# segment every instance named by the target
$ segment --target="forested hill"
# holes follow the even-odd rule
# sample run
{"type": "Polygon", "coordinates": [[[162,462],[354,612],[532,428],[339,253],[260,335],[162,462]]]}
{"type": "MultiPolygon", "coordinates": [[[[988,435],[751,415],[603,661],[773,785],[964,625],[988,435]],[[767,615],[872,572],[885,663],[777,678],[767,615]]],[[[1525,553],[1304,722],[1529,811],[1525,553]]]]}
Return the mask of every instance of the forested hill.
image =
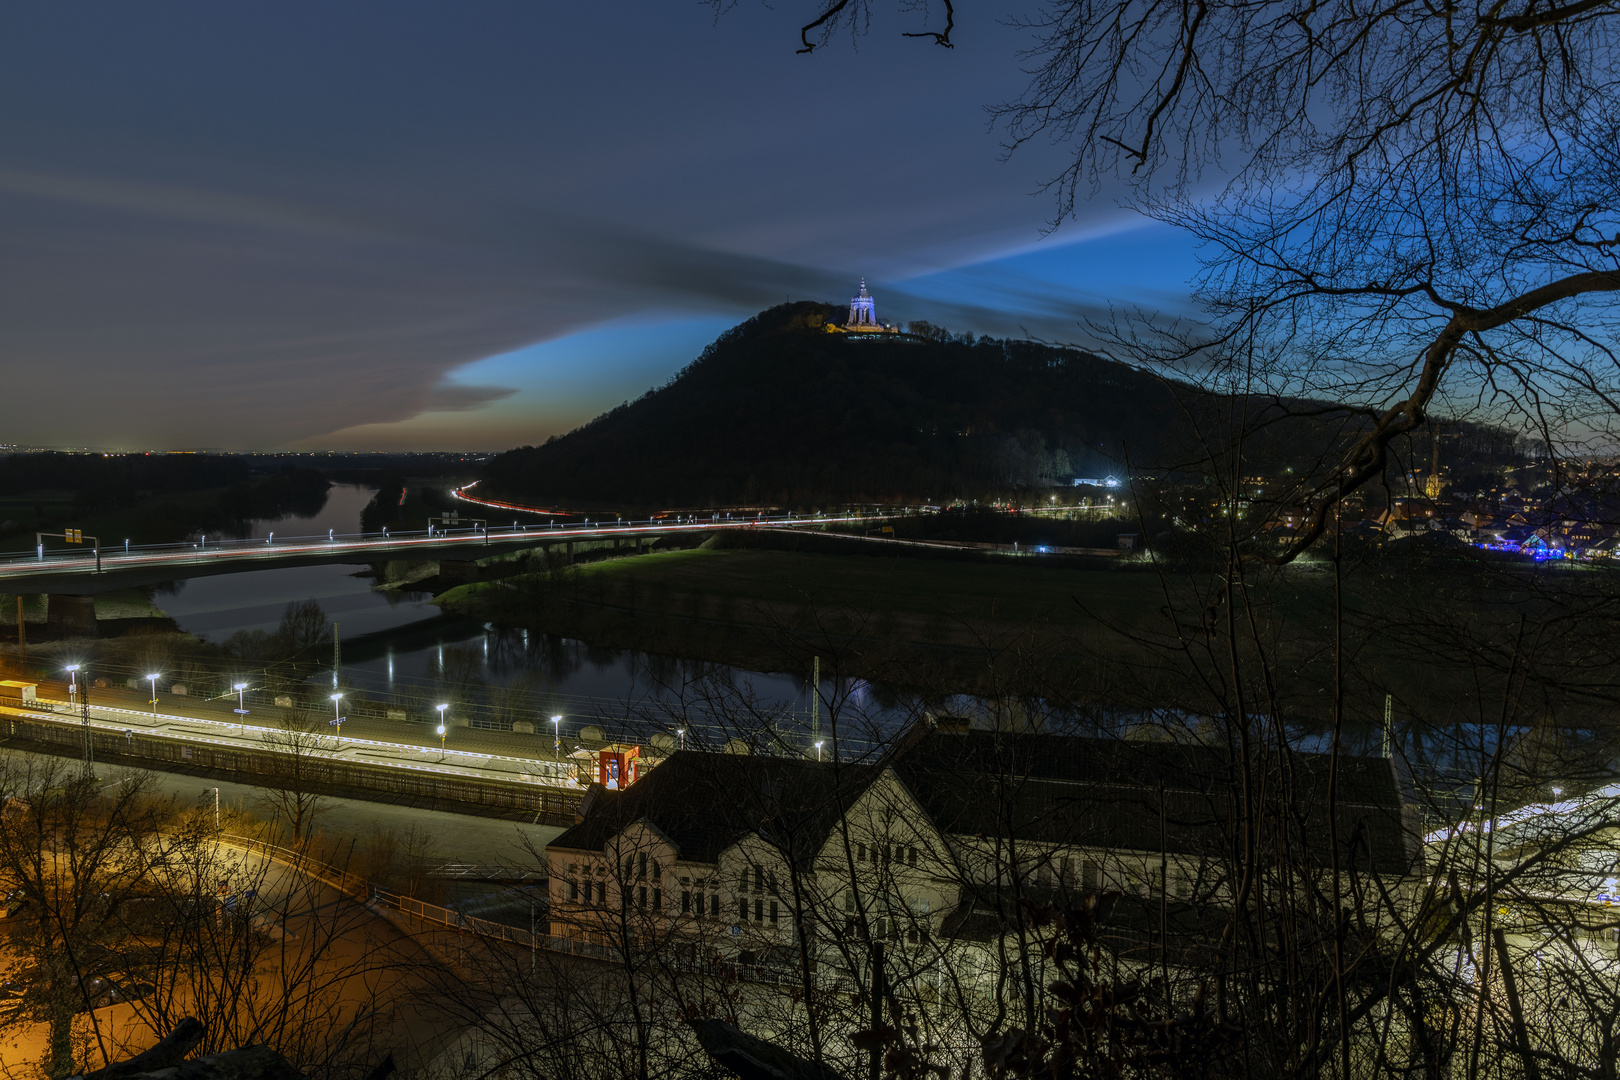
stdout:
{"type": "Polygon", "coordinates": [[[725,333],[667,385],[544,444],[510,451],[489,463],[483,492],[514,499],[657,506],[710,506],[765,503],[800,506],[823,502],[983,498],[1018,489],[1122,472],[1124,448],[1134,460],[1163,462],[1179,427],[1178,390],[1128,366],[1073,351],[1026,341],[908,336],[882,340],[848,338],[821,328],[838,313],[826,304],[800,302],[771,308],[725,333]]]}

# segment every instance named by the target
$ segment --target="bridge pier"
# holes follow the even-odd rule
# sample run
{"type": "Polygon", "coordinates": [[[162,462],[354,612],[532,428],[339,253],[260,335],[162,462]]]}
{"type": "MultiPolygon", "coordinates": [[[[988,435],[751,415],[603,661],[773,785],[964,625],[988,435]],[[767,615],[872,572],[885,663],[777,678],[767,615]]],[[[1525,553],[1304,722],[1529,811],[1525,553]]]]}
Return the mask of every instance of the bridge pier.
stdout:
{"type": "Polygon", "coordinates": [[[52,593],[47,595],[47,611],[46,634],[55,637],[97,637],[97,627],[94,600],[93,596],[52,593]]]}
{"type": "Polygon", "coordinates": [[[442,559],[439,564],[439,576],[444,582],[463,583],[471,583],[479,580],[479,567],[477,561],[442,559]]]}

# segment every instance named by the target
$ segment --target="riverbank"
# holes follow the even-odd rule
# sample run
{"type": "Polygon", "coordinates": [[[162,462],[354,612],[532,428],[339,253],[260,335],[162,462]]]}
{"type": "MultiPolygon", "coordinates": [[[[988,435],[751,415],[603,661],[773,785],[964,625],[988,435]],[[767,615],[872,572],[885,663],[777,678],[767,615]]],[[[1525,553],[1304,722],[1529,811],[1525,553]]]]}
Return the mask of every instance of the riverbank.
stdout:
{"type": "Polygon", "coordinates": [[[928,693],[984,693],[1037,678],[1070,681],[1091,672],[1121,635],[1142,631],[1165,601],[1158,576],[1126,569],[1064,569],[990,562],[824,554],[817,552],[707,547],[626,558],[454,587],[433,600],[445,612],[591,642],[595,645],[729,664],[756,671],[800,671],[817,655],[845,676],[865,678],[898,689],[928,693]]]}

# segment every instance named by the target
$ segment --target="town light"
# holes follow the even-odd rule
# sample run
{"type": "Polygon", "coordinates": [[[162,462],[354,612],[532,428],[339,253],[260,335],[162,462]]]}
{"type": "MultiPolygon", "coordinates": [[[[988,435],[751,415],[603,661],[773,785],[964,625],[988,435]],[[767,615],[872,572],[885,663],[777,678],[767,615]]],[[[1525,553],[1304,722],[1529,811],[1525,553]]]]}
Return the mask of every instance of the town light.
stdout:
{"type": "Polygon", "coordinates": [[[560,757],[560,724],[562,717],[561,715],[554,715],[550,719],[554,726],[554,752],[560,757]]]}
{"type": "Polygon", "coordinates": [[[684,728],[680,729],[677,729],[677,733],[679,741],[679,748],[684,751],[684,728]]]}
{"type": "Polygon", "coordinates": [[[334,705],[334,720],[331,724],[337,728],[338,735],[341,736],[341,727],[345,717],[339,714],[339,704],[344,695],[340,692],[329,695],[334,705]]]}
{"type": "Polygon", "coordinates": [[[817,759],[819,763],[822,759],[822,749],[824,744],[823,741],[818,741],[814,743],[817,754],[817,759]]]}
{"type": "Polygon", "coordinates": [[[247,682],[242,682],[233,684],[233,688],[238,692],[239,698],[239,705],[236,712],[239,717],[245,717],[248,713],[245,707],[245,691],[248,687],[247,682]]]}
{"type": "Polygon", "coordinates": [[[76,672],[80,669],[80,664],[70,664],[64,668],[70,675],[70,707],[76,697],[76,672]]]}
{"type": "Polygon", "coordinates": [[[151,685],[151,693],[152,695],[150,703],[154,714],[156,713],[156,707],[158,703],[156,687],[156,682],[160,674],[150,674],[146,677],[151,685]]]}

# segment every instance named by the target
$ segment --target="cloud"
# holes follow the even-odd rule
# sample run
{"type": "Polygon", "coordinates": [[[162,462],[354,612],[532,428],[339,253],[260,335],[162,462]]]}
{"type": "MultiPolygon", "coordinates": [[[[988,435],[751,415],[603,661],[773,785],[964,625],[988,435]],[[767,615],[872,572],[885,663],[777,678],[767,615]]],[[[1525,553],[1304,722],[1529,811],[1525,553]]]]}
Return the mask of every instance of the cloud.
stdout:
{"type": "Polygon", "coordinates": [[[429,413],[463,412],[476,410],[519,393],[516,387],[498,387],[456,384],[447,382],[435,387],[421,410],[429,413]]]}

